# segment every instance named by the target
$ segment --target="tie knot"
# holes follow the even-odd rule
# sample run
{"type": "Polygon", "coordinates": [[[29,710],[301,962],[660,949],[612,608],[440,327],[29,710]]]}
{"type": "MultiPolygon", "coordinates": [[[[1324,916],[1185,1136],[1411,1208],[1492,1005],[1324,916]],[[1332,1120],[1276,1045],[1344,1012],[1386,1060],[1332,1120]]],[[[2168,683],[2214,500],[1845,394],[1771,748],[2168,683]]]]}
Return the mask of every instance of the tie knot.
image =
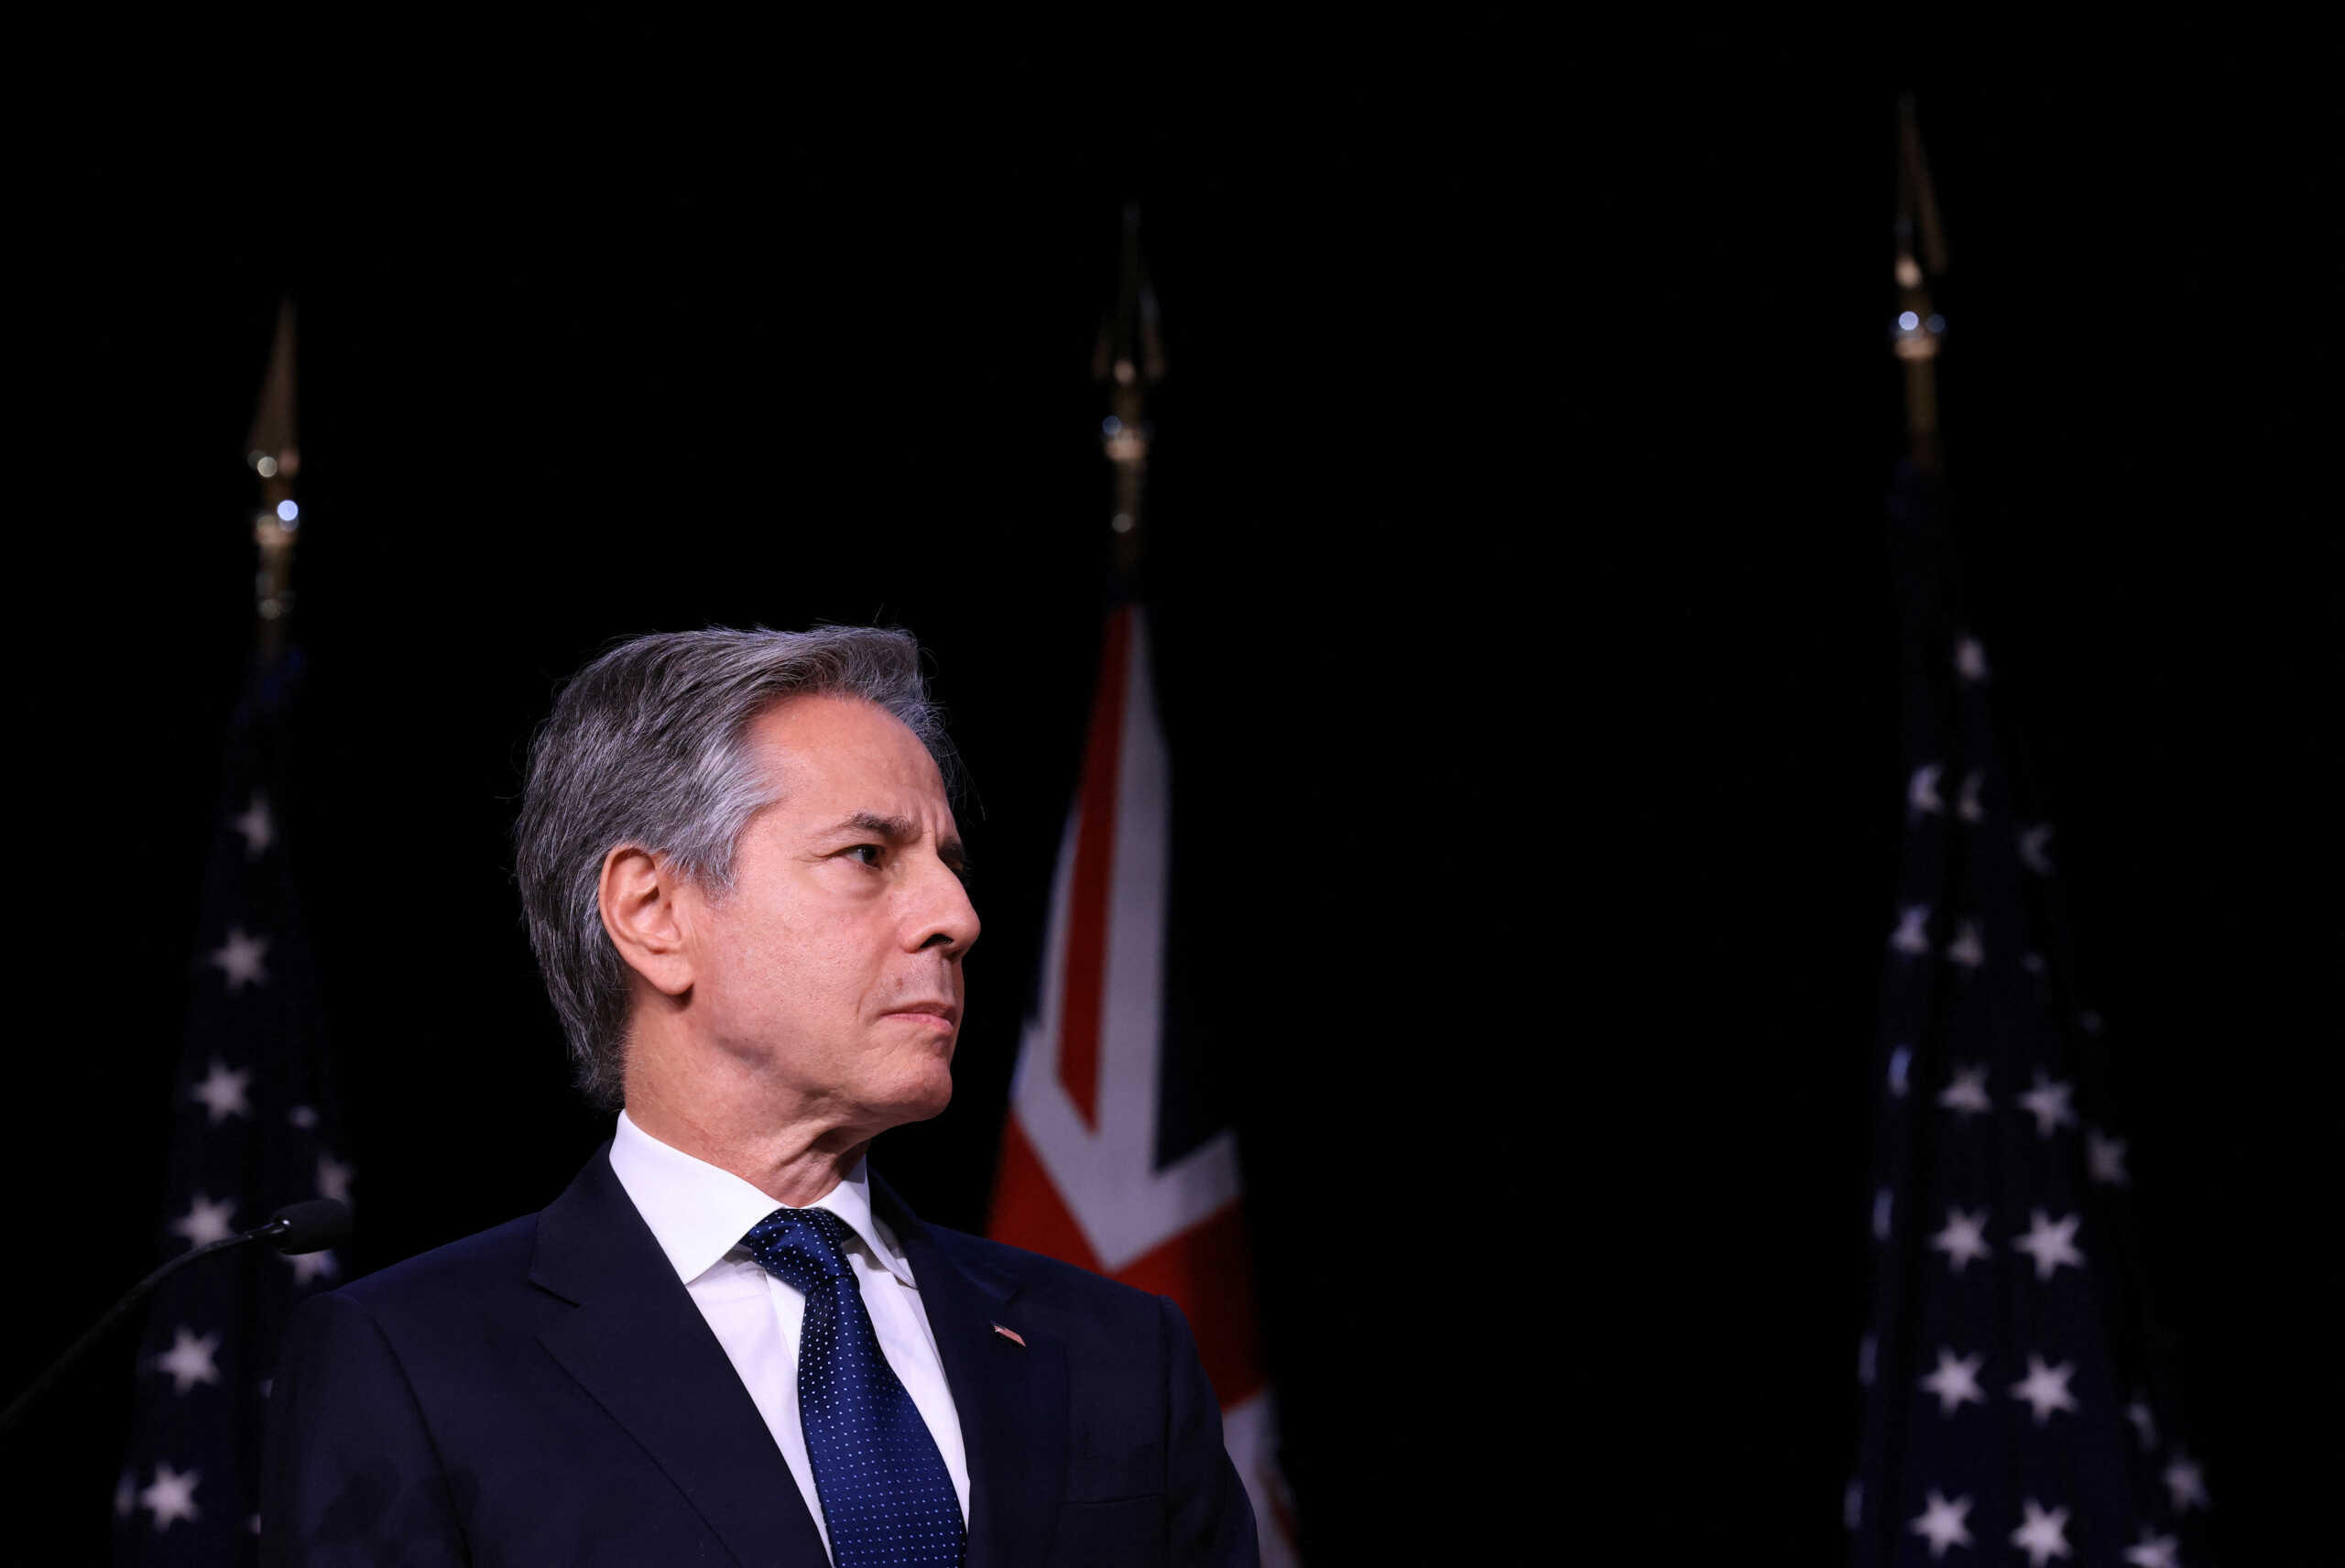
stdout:
{"type": "Polygon", "coordinates": [[[763,1269],[801,1290],[811,1293],[817,1284],[853,1279],[852,1268],[843,1247],[850,1228],[834,1214],[820,1208],[784,1208],[777,1210],[748,1231],[742,1241],[763,1269]]]}

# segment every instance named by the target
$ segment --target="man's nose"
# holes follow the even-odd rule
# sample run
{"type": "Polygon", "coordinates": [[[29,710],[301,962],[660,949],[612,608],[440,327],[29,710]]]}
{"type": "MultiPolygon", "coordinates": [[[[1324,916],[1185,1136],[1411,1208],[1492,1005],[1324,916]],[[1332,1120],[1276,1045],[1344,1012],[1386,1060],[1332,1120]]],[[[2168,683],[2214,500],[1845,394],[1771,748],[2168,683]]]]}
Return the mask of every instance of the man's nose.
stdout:
{"type": "Polygon", "coordinates": [[[956,958],[976,941],[981,924],[962,879],[940,861],[933,864],[922,880],[918,894],[911,947],[916,950],[939,946],[956,958]]]}

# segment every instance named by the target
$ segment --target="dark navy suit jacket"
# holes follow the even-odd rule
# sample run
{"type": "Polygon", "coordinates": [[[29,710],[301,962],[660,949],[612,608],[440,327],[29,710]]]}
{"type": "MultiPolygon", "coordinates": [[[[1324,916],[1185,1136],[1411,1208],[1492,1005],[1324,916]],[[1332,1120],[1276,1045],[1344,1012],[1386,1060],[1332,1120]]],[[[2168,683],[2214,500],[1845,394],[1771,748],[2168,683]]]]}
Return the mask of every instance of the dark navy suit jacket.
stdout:
{"type": "MultiPolygon", "coordinates": [[[[611,1169],[605,1144],[557,1202],[535,1215],[424,1255],[305,1302],[293,1318],[272,1391],[262,1536],[264,1561],[273,1564],[723,1564],[823,1568],[827,1558],[801,1494],[746,1388],[611,1169]]],[[[1257,1563],[1254,1523],[1247,1497],[1223,1449],[1218,1409],[1183,1316],[1171,1302],[1027,1252],[922,1224],[875,1177],[873,1203],[907,1253],[959,1413],[971,1481],[967,1568],[1257,1563]]]]}

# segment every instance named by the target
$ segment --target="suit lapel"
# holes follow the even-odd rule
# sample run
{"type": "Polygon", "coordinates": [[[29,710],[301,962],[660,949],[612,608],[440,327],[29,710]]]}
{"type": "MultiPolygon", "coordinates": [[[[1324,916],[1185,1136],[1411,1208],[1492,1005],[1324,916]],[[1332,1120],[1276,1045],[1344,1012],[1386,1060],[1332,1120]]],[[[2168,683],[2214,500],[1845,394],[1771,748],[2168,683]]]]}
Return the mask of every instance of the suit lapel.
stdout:
{"type": "Polygon", "coordinates": [[[547,1350],[660,1466],[741,1564],[826,1566],[826,1553],[799,1491],[745,1386],[610,1168],[606,1143],[561,1198],[540,1214],[531,1281],[575,1305],[539,1334],[547,1350]]]}
{"type": "Polygon", "coordinates": [[[1069,1438],[1066,1371],[1063,1346],[1019,1312],[1016,1283],[979,1268],[963,1269],[884,1181],[874,1175],[871,1184],[876,1207],[905,1248],[958,1414],[972,1486],[966,1568],[1021,1568],[1048,1559],[1063,1490],[1069,1438]],[[997,1326],[1009,1329],[1023,1344],[996,1332],[997,1326]]]}

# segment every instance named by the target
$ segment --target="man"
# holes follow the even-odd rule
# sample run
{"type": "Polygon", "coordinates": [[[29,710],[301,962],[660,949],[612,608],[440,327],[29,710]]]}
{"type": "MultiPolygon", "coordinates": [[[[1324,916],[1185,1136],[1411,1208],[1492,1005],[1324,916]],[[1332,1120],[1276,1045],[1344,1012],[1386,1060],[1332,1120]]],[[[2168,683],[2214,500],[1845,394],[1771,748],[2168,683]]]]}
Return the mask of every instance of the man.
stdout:
{"type": "Polygon", "coordinates": [[[295,1317],[273,1390],[262,1547],[271,1563],[896,1564],[1253,1563],[1255,1527],[1186,1325],[1172,1303],[1033,1255],[922,1224],[865,1163],[876,1134],[943,1110],[964,1002],[964,958],[978,935],[944,778],[952,758],[908,635],[857,627],[799,633],[713,631],[636,638],[596,659],[565,687],[534,746],[517,835],[518,877],[531,938],[585,1093],[617,1114],[614,1137],[547,1210],[315,1297],[295,1317]]]}

